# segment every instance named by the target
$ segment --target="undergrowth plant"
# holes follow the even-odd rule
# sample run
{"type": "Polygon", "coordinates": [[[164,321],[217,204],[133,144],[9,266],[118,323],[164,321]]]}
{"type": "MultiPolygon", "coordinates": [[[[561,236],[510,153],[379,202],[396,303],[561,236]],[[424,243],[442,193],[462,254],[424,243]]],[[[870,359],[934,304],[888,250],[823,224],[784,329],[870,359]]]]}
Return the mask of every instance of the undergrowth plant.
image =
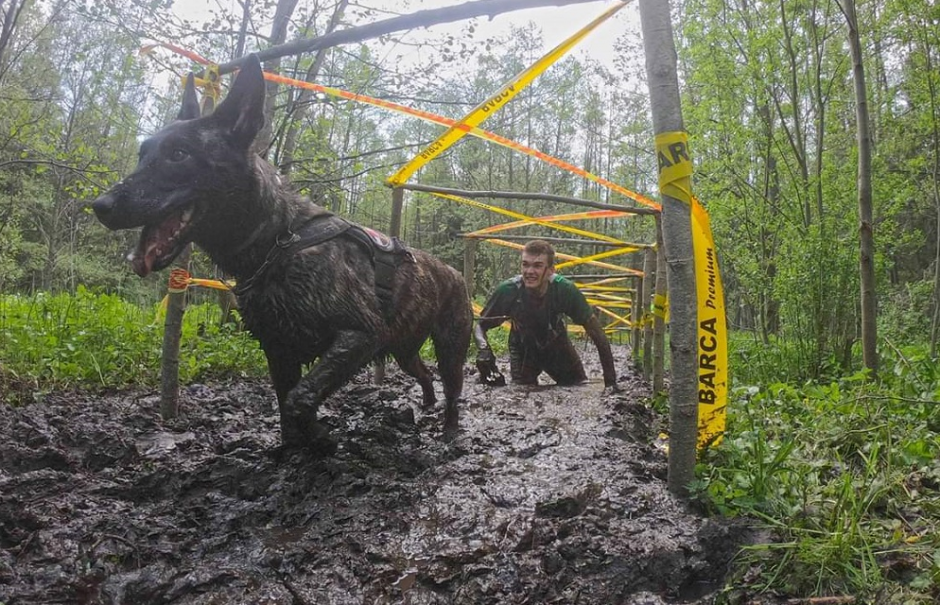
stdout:
{"type": "MultiPolygon", "coordinates": [[[[2,398],[9,402],[22,402],[38,398],[49,390],[81,386],[115,388],[136,385],[154,386],[159,382],[163,324],[159,305],[140,307],[111,294],[95,294],[79,286],[75,294],[37,294],[33,296],[0,295],[0,383],[2,398]]],[[[252,338],[232,324],[222,324],[218,307],[211,304],[189,305],[184,318],[180,355],[180,380],[186,382],[224,376],[265,376],[266,366],[262,352],[252,338]]]]}
{"type": "MultiPolygon", "coordinates": [[[[798,597],[841,596],[854,597],[858,603],[912,604],[940,603],[940,373],[925,351],[914,348],[903,350],[888,348],[882,358],[883,368],[880,380],[869,380],[864,373],[820,383],[770,383],[763,386],[736,386],[730,394],[727,435],[722,443],[702,456],[692,491],[709,510],[729,516],[748,516],[767,529],[769,539],[746,548],[740,555],[725,595],[729,602],[739,602],[758,592],[798,597]]],[[[748,379],[748,369],[735,366],[748,379]]]]}

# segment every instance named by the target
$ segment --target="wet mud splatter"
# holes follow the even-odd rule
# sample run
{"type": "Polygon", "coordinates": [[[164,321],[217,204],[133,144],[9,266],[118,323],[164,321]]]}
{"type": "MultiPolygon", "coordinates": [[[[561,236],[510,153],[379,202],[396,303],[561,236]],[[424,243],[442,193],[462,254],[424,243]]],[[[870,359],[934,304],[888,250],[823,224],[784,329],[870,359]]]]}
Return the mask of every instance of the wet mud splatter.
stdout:
{"type": "MultiPolygon", "coordinates": [[[[70,603],[145,604],[519,604],[554,603],[615,604],[710,603],[745,533],[725,520],[704,518],[666,494],[666,455],[654,444],[663,422],[648,406],[649,386],[624,369],[621,394],[603,395],[600,379],[579,387],[487,387],[468,368],[459,439],[446,445],[442,440],[442,405],[423,410],[419,387],[390,365],[387,383],[375,387],[365,372],[330,399],[320,412],[340,444],[336,455],[324,460],[281,450],[273,393],[267,382],[234,381],[185,387],[181,418],[163,422],[155,392],[54,393],[35,405],[0,409],[0,602],[8,604],[70,603]]],[[[590,348],[583,351],[589,375],[601,375],[590,348]]],[[[618,367],[627,369],[626,352],[617,348],[618,367]]]]}

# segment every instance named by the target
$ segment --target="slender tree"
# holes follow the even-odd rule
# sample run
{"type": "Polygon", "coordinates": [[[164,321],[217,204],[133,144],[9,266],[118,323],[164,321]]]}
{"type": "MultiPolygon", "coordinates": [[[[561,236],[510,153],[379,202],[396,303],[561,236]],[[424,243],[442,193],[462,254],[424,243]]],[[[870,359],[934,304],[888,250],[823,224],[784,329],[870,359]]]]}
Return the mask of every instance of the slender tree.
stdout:
{"type": "Polygon", "coordinates": [[[875,279],[872,197],[871,152],[872,144],[864,67],[855,0],[841,0],[840,6],[847,21],[849,46],[853,65],[853,75],[856,104],[858,155],[858,199],[859,217],[862,349],[864,365],[874,374],[878,372],[875,279]]]}
{"type": "MultiPolygon", "coordinates": [[[[697,323],[695,273],[692,243],[691,208],[688,202],[673,197],[668,189],[661,192],[663,228],[668,285],[670,296],[670,338],[672,379],[670,387],[670,449],[668,469],[668,487],[675,495],[687,495],[689,483],[694,479],[697,430],[697,323]]],[[[684,132],[678,87],[677,61],[668,0],[640,0],[639,4],[646,58],[647,72],[655,134],[684,132]]]]}

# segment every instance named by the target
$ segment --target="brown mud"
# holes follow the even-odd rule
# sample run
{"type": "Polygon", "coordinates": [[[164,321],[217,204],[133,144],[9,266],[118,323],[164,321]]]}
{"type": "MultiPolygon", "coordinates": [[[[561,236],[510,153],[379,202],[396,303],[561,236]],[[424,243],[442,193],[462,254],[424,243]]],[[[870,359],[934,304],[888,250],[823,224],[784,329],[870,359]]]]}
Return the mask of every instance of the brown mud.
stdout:
{"type": "MultiPolygon", "coordinates": [[[[582,387],[491,387],[480,385],[469,368],[461,411],[461,435],[451,444],[441,442],[442,404],[422,410],[420,388],[390,365],[386,384],[371,385],[365,372],[330,399],[320,412],[340,444],[336,455],[324,460],[281,450],[273,393],[268,383],[239,381],[188,386],[183,390],[181,418],[161,421],[158,398],[152,391],[53,393],[34,405],[0,408],[0,603],[215,604],[613,604],[712,603],[731,559],[749,533],[726,520],[705,518],[667,495],[665,454],[655,443],[664,421],[649,408],[649,386],[626,370],[621,377],[622,393],[604,395],[599,378],[582,387]]],[[[582,349],[589,375],[601,375],[592,347],[582,349]]],[[[624,349],[615,346],[619,368],[628,368],[624,349]]]]}

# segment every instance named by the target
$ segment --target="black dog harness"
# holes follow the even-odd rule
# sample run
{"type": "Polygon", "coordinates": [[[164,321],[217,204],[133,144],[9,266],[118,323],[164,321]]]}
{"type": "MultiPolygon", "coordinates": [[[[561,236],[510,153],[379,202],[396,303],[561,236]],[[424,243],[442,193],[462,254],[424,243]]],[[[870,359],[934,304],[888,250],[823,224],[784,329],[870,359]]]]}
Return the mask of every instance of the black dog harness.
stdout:
{"type": "Polygon", "coordinates": [[[368,252],[375,270],[375,289],[387,321],[393,316],[392,298],[395,272],[402,262],[414,262],[414,257],[397,237],[390,237],[377,231],[357,225],[343,218],[333,214],[323,214],[311,218],[296,230],[278,237],[262,264],[251,277],[231,288],[236,295],[244,294],[260,280],[272,264],[283,257],[291,255],[342,235],[347,235],[359,244],[368,252]]]}

